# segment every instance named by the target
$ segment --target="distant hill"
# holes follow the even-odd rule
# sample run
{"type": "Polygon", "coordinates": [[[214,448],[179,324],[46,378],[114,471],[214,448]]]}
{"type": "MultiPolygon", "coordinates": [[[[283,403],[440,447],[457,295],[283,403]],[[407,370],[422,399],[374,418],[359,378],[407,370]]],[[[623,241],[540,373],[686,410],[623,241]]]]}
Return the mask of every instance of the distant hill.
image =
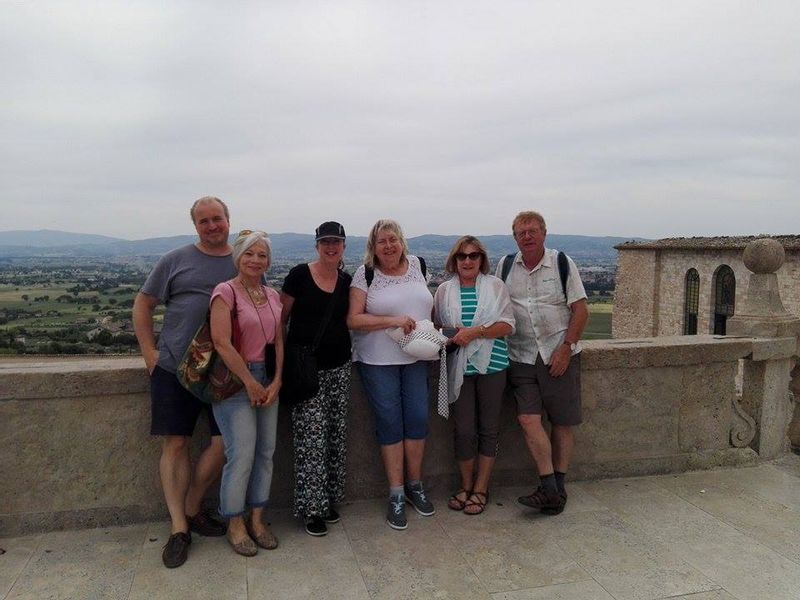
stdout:
{"type": "MultiPolygon", "coordinates": [[[[105,236],[46,230],[32,231],[12,231],[0,232],[0,257],[91,257],[114,256],[159,256],[171,250],[195,241],[197,236],[191,235],[153,238],[140,240],[127,240],[105,236]]],[[[562,250],[577,260],[614,261],[617,255],[614,246],[632,239],[640,240],[644,238],[581,236],[550,234],[547,239],[548,246],[562,250]]],[[[311,234],[279,233],[269,235],[275,257],[289,259],[305,259],[314,256],[314,238],[311,234]]],[[[411,252],[423,256],[439,256],[446,255],[459,236],[428,234],[408,239],[411,252]]],[[[503,255],[516,250],[516,245],[511,235],[489,235],[480,237],[494,261],[503,255]]],[[[357,261],[363,255],[366,243],[366,236],[350,236],[347,241],[346,257],[357,261]]]]}
{"type": "Polygon", "coordinates": [[[43,229],[41,230],[24,230],[4,231],[0,232],[0,246],[46,247],[82,245],[103,245],[123,240],[116,238],[102,235],[75,233],[53,230],[43,229]]]}

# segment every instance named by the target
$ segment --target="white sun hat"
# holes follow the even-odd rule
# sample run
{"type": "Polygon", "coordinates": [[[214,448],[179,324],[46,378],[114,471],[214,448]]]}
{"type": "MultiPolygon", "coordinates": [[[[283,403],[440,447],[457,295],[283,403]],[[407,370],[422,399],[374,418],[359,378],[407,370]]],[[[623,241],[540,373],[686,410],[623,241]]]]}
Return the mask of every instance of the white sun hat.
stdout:
{"type": "Polygon", "coordinates": [[[436,360],[440,358],[440,351],[447,342],[448,338],[438,331],[430,320],[422,320],[416,322],[416,327],[408,334],[405,335],[402,328],[393,328],[387,330],[387,334],[399,344],[402,350],[411,356],[420,360],[436,360]]]}

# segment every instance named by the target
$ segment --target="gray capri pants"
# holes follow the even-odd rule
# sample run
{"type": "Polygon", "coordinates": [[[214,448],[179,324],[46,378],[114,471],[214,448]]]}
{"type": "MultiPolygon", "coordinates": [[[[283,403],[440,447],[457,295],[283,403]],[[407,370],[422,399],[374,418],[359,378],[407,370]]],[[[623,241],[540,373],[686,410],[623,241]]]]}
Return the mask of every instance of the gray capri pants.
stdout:
{"type": "Polygon", "coordinates": [[[482,375],[465,375],[459,395],[452,407],[455,424],[455,452],[457,460],[462,461],[475,458],[476,450],[481,455],[488,457],[496,457],[499,427],[506,379],[506,370],[495,373],[482,375]]]}

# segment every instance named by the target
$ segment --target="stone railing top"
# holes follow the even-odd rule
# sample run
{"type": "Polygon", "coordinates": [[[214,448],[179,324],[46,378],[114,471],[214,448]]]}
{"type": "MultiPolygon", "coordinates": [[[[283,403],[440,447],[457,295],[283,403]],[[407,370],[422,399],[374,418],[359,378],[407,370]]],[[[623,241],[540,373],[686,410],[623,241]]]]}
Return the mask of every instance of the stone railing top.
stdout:
{"type": "MultiPolygon", "coordinates": [[[[64,399],[78,397],[99,397],[146,392],[148,384],[142,357],[14,358],[0,362],[0,401],[42,398],[64,399]]],[[[759,361],[789,357],[796,353],[797,340],[793,338],[762,338],[703,335],[629,339],[596,340],[583,342],[582,368],[586,370],[633,369],[735,361],[747,357],[759,361]]]]}

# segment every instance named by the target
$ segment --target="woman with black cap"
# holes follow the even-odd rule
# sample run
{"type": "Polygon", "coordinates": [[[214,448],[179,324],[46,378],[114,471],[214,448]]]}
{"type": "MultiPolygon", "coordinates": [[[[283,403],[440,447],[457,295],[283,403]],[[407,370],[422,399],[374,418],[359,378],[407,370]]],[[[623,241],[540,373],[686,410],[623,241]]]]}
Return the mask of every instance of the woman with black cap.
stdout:
{"type": "Polygon", "coordinates": [[[336,523],[340,518],[334,506],[343,499],[345,479],[347,416],[350,391],[351,365],[351,343],[346,321],[348,311],[351,276],[342,270],[346,235],[341,224],[330,221],[321,224],[316,230],[317,261],[296,265],[286,277],[282,289],[282,320],[288,327],[287,345],[311,346],[319,339],[315,352],[320,386],[319,391],[314,397],[296,404],[292,409],[295,465],[294,515],[304,519],[306,531],[313,536],[327,535],[327,523],[336,523]]]}

